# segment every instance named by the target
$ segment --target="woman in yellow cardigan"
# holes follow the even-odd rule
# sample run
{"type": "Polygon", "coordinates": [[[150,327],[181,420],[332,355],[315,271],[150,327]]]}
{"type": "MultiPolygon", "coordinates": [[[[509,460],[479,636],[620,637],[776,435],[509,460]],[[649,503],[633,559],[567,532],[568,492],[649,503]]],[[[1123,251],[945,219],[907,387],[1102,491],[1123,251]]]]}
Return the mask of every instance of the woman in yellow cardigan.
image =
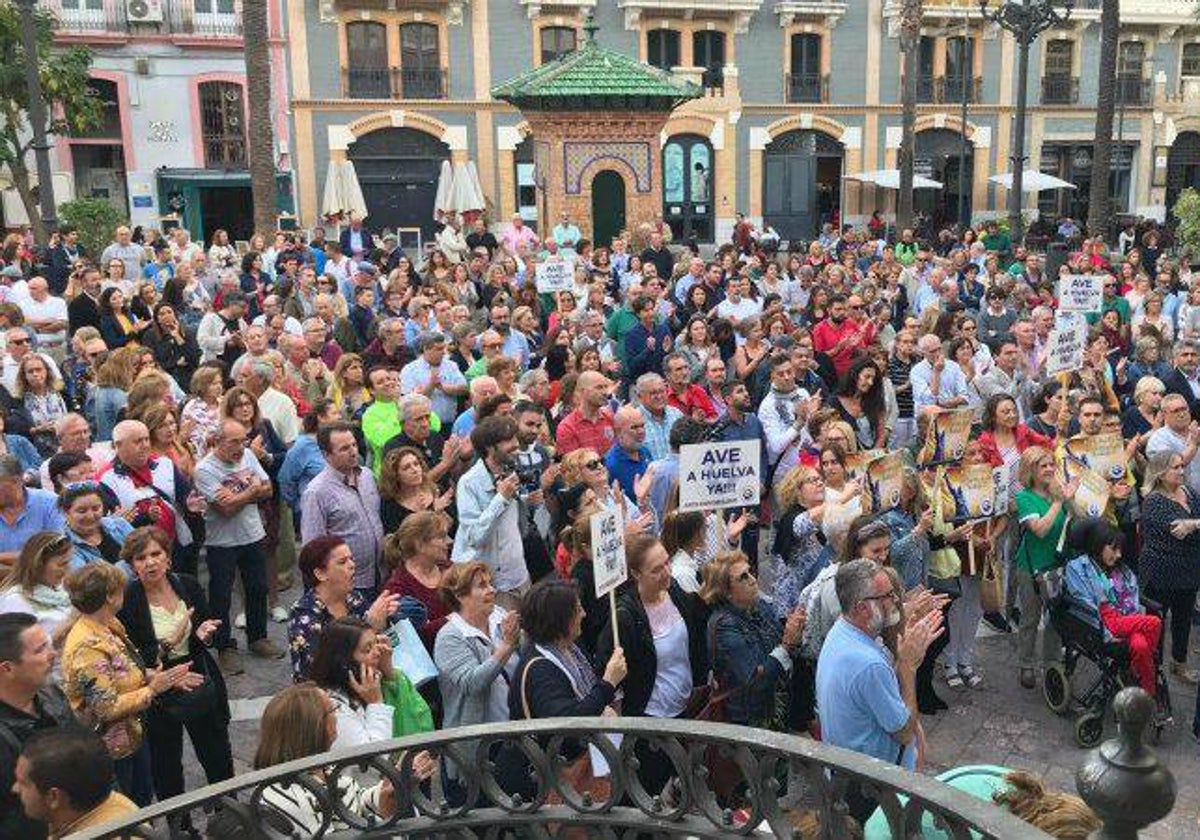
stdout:
{"type": "Polygon", "coordinates": [[[100,734],[115,762],[118,783],[122,791],[142,807],[151,803],[153,795],[149,746],[145,741],[142,714],[160,695],[175,688],[186,692],[204,680],[201,674],[191,673],[187,662],[166,670],[146,670],[116,616],[123,603],[126,579],[122,571],[107,563],[93,563],[67,576],[64,584],[78,617],[66,632],[62,658],[63,688],[77,716],[100,734]]]}

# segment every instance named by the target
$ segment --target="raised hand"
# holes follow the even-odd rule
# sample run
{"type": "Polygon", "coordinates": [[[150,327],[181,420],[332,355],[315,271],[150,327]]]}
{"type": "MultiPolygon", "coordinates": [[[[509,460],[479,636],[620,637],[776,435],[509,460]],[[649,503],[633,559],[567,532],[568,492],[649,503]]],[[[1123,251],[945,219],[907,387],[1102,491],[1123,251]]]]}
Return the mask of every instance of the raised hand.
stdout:
{"type": "Polygon", "coordinates": [[[378,670],[368,665],[362,665],[359,669],[351,668],[348,674],[349,687],[360,700],[368,705],[382,703],[382,677],[378,670]]]}
{"type": "Polygon", "coordinates": [[[401,598],[399,594],[385,591],[379,595],[369,608],[366,615],[368,623],[377,630],[381,629],[386,626],[388,618],[394,614],[398,608],[401,598]]]}

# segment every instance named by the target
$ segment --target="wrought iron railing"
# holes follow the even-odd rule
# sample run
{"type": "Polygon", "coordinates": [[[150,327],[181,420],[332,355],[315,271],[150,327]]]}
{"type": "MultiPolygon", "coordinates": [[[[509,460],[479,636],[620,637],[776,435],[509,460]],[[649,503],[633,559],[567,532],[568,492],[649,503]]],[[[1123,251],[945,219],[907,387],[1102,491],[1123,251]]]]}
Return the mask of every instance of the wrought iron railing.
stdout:
{"type": "Polygon", "coordinates": [[[936,78],[936,94],[937,102],[943,104],[957,104],[962,102],[965,92],[968,103],[974,104],[980,102],[982,98],[982,79],[977,77],[949,76],[936,78]]]}
{"type": "Polygon", "coordinates": [[[1079,97],[1079,81],[1078,77],[1058,75],[1047,75],[1042,78],[1042,105],[1073,105],[1078,103],[1079,97]]]}
{"type": "Polygon", "coordinates": [[[156,13],[140,18],[130,15],[125,2],[105,2],[100,8],[82,7],[66,7],[48,0],[42,0],[42,5],[54,12],[58,22],[57,31],[69,35],[110,35],[151,34],[185,36],[199,38],[240,38],[242,34],[241,11],[229,6],[225,12],[214,1],[208,12],[198,11],[193,3],[167,0],[161,4],[161,20],[156,13]]]}
{"type": "Polygon", "coordinates": [[[788,103],[820,103],[828,101],[829,91],[829,76],[816,73],[803,73],[801,74],[787,74],[785,81],[788,95],[788,103]]]}
{"type": "Polygon", "coordinates": [[[376,67],[352,66],[343,70],[343,89],[345,97],[355,99],[388,99],[392,97],[392,81],[393,69],[385,66],[376,67]]]}
{"type": "Polygon", "coordinates": [[[583,827],[589,837],[620,837],[646,833],[665,838],[723,838],[754,833],[764,823],[776,837],[794,837],[792,807],[818,820],[823,838],[845,838],[846,786],[853,783],[880,802],[894,837],[919,836],[921,820],[930,816],[954,838],[981,837],[990,840],[1046,840],[1047,836],[995,805],[898,766],[794,736],[730,725],[641,718],[568,718],[498,724],[446,730],[305,759],[251,773],[148,807],[124,824],[78,835],[85,840],[143,836],[146,823],[153,827],[189,812],[199,829],[203,810],[219,809],[240,827],[229,835],[255,840],[288,836],[288,817],[263,801],[264,790],[274,785],[299,785],[310,792],[330,838],[439,837],[494,837],[503,829],[546,829],[553,835],[555,826],[583,827]],[[570,740],[585,741],[603,753],[611,769],[611,793],[601,802],[565,783],[559,749],[570,740]],[[397,812],[391,816],[349,813],[337,792],[340,778],[352,775],[367,783],[388,778],[396,792],[397,812]],[[466,805],[450,805],[413,778],[412,763],[421,749],[455,765],[466,790],[466,805]],[[645,790],[638,778],[636,753],[647,745],[664,751],[682,783],[669,801],[645,790]],[[491,757],[500,744],[520,748],[528,764],[532,796],[509,795],[491,757]],[[733,812],[717,797],[711,777],[717,753],[731,757],[745,785],[743,811],[733,812]],[[617,747],[609,735],[622,736],[617,747]]]}
{"type": "Polygon", "coordinates": [[[916,86],[916,99],[918,103],[927,104],[931,104],[936,101],[937,87],[936,79],[931,76],[926,76],[922,75],[917,77],[916,86]]]}
{"type": "Polygon", "coordinates": [[[403,66],[397,71],[399,75],[399,83],[398,90],[402,98],[409,99],[447,99],[447,74],[445,69],[408,68],[403,66]]]}
{"type": "Polygon", "coordinates": [[[1151,81],[1140,77],[1124,76],[1118,76],[1116,80],[1115,95],[1115,103],[1131,106],[1142,106],[1149,105],[1151,100],[1151,81]]]}

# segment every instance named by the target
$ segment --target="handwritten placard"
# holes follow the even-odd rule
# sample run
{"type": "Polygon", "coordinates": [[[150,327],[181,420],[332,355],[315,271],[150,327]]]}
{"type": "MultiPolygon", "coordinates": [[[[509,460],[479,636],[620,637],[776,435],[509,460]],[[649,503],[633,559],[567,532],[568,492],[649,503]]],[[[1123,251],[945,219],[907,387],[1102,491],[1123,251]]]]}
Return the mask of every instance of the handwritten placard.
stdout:
{"type": "Polygon", "coordinates": [[[756,506],[759,502],[762,478],[760,474],[760,440],[748,440],[692,444],[680,446],[680,488],[679,511],[705,510],[749,506],[756,506]]]}

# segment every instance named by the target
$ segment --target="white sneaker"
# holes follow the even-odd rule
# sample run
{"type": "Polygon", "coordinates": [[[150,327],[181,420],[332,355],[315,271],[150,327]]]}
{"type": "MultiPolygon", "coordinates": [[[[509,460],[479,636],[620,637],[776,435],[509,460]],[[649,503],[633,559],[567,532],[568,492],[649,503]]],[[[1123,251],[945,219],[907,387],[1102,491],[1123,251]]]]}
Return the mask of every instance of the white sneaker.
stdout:
{"type": "Polygon", "coordinates": [[[239,629],[244,629],[246,626],[246,617],[245,612],[237,614],[234,621],[234,626],[239,629]]]}
{"type": "Polygon", "coordinates": [[[270,616],[276,623],[287,623],[289,619],[289,612],[281,606],[277,605],[271,608],[270,616]]]}

